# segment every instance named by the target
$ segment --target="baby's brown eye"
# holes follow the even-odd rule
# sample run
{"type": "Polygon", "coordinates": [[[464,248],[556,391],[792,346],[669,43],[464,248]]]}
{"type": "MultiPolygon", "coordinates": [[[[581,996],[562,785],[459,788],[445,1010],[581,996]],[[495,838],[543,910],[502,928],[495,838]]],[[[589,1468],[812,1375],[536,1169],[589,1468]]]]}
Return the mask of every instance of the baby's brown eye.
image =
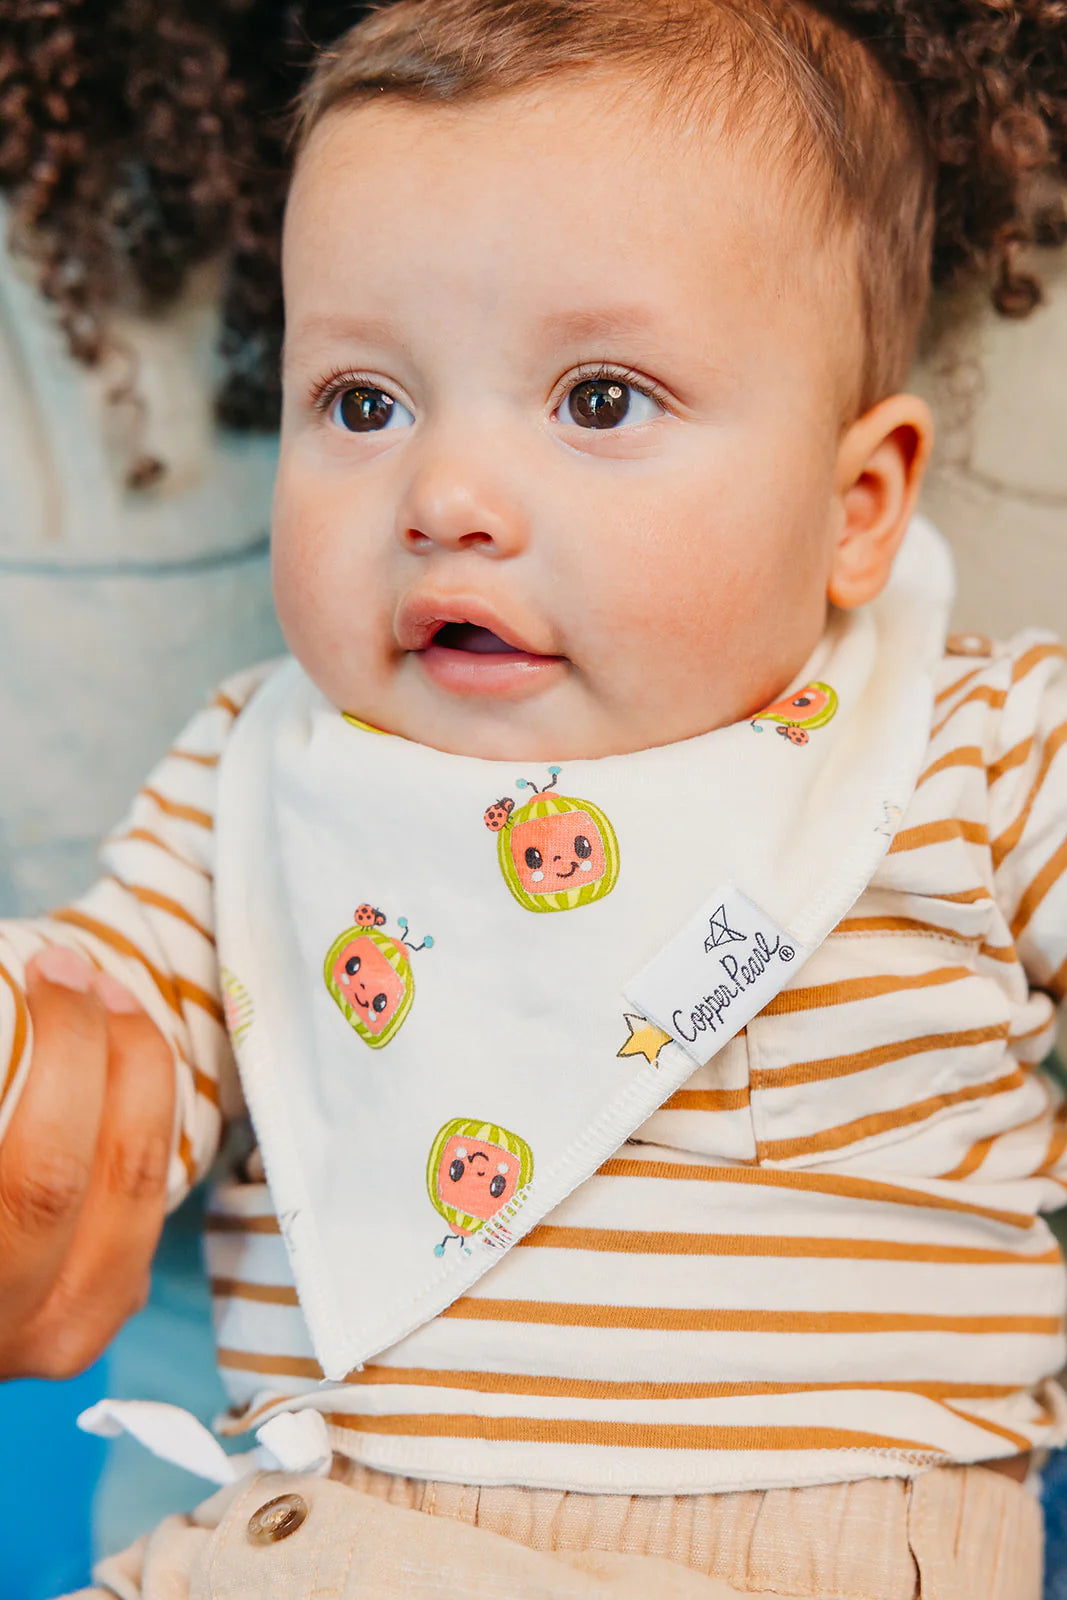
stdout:
{"type": "Polygon", "coordinates": [[[592,851],[591,841],[586,837],[582,835],[575,836],[574,845],[575,855],[580,859],[587,859],[591,857],[592,851]]]}
{"type": "Polygon", "coordinates": [[[347,389],[338,396],[335,405],[335,415],[338,422],[349,431],[356,432],[378,431],[389,424],[396,403],[379,388],[361,386],[347,389]]]}
{"type": "Polygon", "coordinates": [[[581,381],[571,390],[566,402],[566,407],[572,420],[581,427],[602,429],[615,427],[626,417],[630,407],[631,388],[615,379],[600,378],[581,381]]]}
{"type": "Polygon", "coordinates": [[[525,851],[524,859],[527,867],[532,870],[540,869],[543,865],[543,860],[541,852],[535,847],[528,847],[525,851]]]}

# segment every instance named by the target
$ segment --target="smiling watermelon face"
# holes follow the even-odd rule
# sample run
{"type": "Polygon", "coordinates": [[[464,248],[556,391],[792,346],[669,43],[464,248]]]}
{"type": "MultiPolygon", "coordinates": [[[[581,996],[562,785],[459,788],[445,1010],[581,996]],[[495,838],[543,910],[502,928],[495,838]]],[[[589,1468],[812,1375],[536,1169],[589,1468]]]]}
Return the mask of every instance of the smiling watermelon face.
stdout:
{"type": "Polygon", "coordinates": [[[509,825],[498,832],[498,857],[502,873],[514,898],[528,911],[547,912],[570,910],[603,898],[613,890],[619,875],[619,846],[613,827],[602,810],[591,802],[544,792],[511,814],[509,825]]]}
{"type": "Polygon", "coordinates": [[[438,1132],[429,1153],[426,1178],[429,1197],[436,1211],[446,1220],[453,1233],[462,1238],[476,1232],[530,1182],[535,1161],[529,1143],[502,1126],[474,1119],[459,1118],[449,1121],[438,1132]]]}
{"type": "Polygon", "coordinates": [[[357,924],[344,932],[331,946],[324,963],[324,978],[329,992],[350,1025],[371,1048],[381,1048],[395,1036],[411,1008],[414,997],[414,980],[407,954],[403,948],[376,927],[357,924]]]}

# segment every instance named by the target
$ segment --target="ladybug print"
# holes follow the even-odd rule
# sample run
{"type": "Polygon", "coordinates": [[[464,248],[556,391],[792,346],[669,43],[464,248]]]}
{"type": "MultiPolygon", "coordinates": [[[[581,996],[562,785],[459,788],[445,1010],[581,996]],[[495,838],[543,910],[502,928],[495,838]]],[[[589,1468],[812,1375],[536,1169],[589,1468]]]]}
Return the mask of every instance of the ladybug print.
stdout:
{"type": "Polygon", "coordinates": [[[484,816],[485,826],[494,832],[499,832],[506,826],[509,816],[514,809],[515,803],[511,798],[505,797],[495,802],[487,808],[484,816]]]}
{"type": "Polygon", "coordinates": [[[823,726],[833,718],[838,708],[838,696],[831,686],[823,682],[813,681],[787,697],[765,708],[752,719],[751,725],[755,731],[762,732],[761,722],[768,721],[776,724],[776,731],[795,746],[805,746],[809,741],[809,731],[823,726]]]}
{"type": "Polygon", "coordinates": [[[380,927],[385,925],[386,917],[381,911],[367,904],[361,904],[354,913],[354,923],[360,927],[380,927]]]}

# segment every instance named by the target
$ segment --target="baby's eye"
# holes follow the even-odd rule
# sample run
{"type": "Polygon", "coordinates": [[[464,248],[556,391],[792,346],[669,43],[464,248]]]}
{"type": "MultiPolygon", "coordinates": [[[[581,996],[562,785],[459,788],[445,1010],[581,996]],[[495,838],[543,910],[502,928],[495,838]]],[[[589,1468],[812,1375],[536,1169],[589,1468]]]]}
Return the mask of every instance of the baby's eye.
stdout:
{"type": "Polygon", "coordinates": [[[329,409],[331,420],[344,430],[355,433],[365,433],[412,425],[415,419],[407,408],[380,389],[369,385],[357,385],[345,389],[336,396],[329,409]]]}
{"type": "Polygon", "coordinates": [[[602,377],[582,380],[570,390],[560,409],[561,420],[570,421],[585,429],[610,429],[619,427],[623,422],[631,424],[645,422],[661,414],[662,408],[652,396],[617,378],[602,377]]]}

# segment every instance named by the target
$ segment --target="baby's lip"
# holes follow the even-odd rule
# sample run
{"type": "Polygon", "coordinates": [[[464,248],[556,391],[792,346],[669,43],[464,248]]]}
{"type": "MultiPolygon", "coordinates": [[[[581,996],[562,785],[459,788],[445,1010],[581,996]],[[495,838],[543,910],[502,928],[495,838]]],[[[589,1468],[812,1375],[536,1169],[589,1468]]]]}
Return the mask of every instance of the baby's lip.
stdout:
{"type": "Polygon", "coordinates": [[[534,657],[554,658],[552,652],[538,649],[527,630],[503,618],[490,606],[479,600],[429,595],[407,597],[401,604],[396,615],[395,636],[402,649],[417,652],[425,650],[431,645],[442,628],[449,624],[468,624],[496,636],[507,652],[534,657]]]}

